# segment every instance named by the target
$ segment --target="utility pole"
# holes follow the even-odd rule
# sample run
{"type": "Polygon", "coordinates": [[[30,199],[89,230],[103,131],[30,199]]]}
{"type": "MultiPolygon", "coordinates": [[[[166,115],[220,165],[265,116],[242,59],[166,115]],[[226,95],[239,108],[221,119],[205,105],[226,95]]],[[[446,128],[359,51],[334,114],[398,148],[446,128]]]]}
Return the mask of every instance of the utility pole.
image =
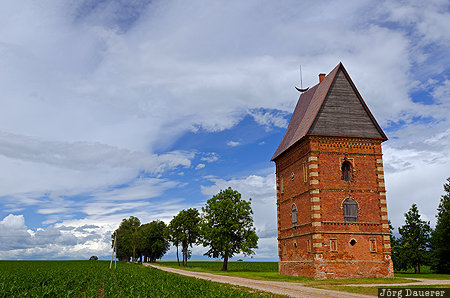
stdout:
{"type": "Polygon", "coordinates": [[[117,252],[117,244],[116,246],[117,239],[117,235],[115,231],[115,235],[114,248],[114,260],[115,270],[116,268],[117,252]]]}
{"type": "Polygon", "coordinates": [[[112,254],[111,259],[110,265],[110,269],[112,269],[112,268],[113,256],[114,258],[115,267],[116,269],[116,264],[117,248],[117,244],[116,246],[117,239],[117,235],[115,231],[114,234],[114,238],[112,254]]]}

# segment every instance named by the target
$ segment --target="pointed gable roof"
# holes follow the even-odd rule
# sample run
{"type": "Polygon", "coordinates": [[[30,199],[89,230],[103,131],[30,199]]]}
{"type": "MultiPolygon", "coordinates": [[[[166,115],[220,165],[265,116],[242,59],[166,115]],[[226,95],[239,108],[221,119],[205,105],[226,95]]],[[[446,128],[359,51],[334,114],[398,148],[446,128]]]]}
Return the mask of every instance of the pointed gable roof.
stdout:
{"type": "Polygon", "coordinates": [[[341,136],[342,137],[363,137],[387,140],[386,136],[371,113],[349,76],[342,63],[339,63],[320,83],[301,94],[292,116],[286,132],[279,146],[271,160],[273,161],[284,152],[307,135],[341,136]]]}

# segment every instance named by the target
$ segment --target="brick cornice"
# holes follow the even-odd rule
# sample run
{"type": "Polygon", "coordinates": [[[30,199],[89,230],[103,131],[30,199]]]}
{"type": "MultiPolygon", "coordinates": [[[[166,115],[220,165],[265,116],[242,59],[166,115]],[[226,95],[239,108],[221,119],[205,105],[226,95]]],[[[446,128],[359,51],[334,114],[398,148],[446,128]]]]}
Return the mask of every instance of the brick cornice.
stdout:
{"type": "Polygon", "coordinates": [[[303,233],[295,234],[287,236],[282,236],[277,238],[278,240],[282,240],[294,238],[308,235],[313,234],[321,234],[319,233],[326,234],[340,234],[361,235],[390,235],[390,233],[388,232],[374,232],[354,231],[331,231],[321,230],[317,230],[315,231],[311,231],[303,233]]]}

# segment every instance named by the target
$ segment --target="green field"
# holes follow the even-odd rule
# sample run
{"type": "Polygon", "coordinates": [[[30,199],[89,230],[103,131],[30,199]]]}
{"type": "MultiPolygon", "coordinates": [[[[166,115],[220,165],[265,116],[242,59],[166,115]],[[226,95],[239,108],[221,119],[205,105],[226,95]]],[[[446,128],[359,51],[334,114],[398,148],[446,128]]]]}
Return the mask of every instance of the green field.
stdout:
{"type": "Polygon", "coordinates": [[[0,261],[0,297],[246,297],[259,296],[259,292],[249,292],[245,289],[177,275],[147,267],[119,262],[115,270],[109,270],[109,262],[97,261],[0,261]]]}

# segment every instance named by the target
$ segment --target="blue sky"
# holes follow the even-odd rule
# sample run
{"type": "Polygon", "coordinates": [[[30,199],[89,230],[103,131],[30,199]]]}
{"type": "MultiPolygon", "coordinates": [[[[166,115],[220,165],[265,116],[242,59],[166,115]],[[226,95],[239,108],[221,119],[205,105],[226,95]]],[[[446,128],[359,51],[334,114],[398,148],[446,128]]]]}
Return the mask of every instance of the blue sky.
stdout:
{"type": "MultiPolygon", "coordinates": [[[[275,168],[270,159],[282,138],[299,95],[294,86],[299,84],[298,65],[302,65],[304,87],[317,84],[319,73],[327,73],[342,61],[372,112],[389,137],[383,146],[389,217],[396,228],[403,223],[403,215],[413,203],[417,204],[423,218],[434,224],[436,210],[450,166],[450,78],[450,9],[448,1],[284,1],[280,3],[273,1],[56,1],[2,1],[0,5],[0,204],[0,259],[86,259],[94,254],[106,259],[110,252],[110,235],[123,218],[135,215],[143,222],[159,219],[167,222],[183,208],[201,208],[209,197],[230,185],[252,200],[255,224],[260,240],[254,259],[276,260],[275,168]]],[[[199,258],[207,249],[195,246],[192,258],[199,258]]],[[[165,258],[174,258],[173,248],[165,258]]]]}

